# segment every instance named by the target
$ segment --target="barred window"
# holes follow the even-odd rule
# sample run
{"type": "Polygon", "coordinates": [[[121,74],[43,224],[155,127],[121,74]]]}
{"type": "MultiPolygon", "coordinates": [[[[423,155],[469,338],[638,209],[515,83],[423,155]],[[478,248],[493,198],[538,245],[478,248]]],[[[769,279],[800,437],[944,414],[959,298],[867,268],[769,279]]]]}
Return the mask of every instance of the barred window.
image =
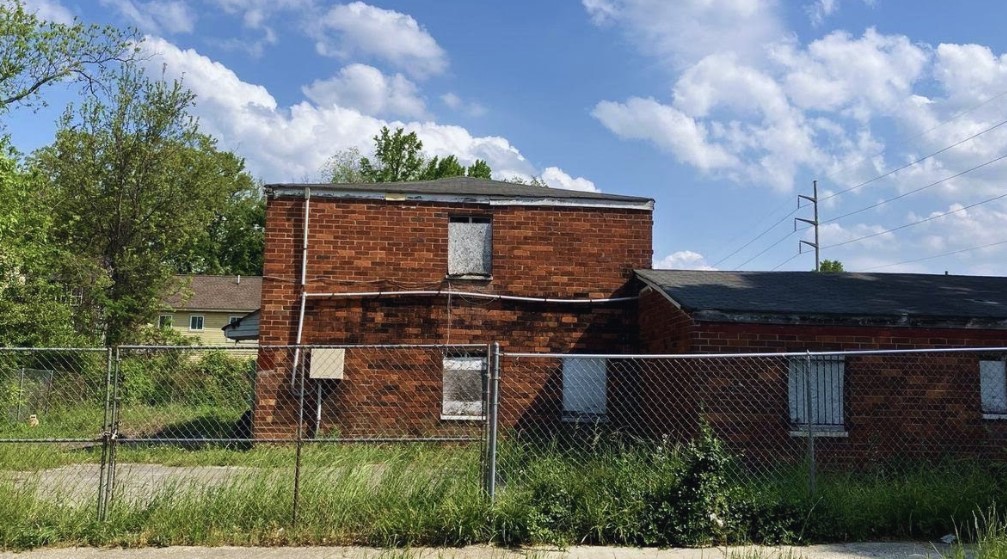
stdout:
{"type": "Polygon", "coordinates": [[[842,357],[815,357],[809,361],[805,358],[795,358],[790,361],[789,372],[789,399],[790,421],[795,429],[806,430],[809,423],[807,392],[810,387],[810,422],[814,429],[825,431],[841,431],[844,427],[844,406],[845,402],[844,391],[844,362],[842,357]]]}

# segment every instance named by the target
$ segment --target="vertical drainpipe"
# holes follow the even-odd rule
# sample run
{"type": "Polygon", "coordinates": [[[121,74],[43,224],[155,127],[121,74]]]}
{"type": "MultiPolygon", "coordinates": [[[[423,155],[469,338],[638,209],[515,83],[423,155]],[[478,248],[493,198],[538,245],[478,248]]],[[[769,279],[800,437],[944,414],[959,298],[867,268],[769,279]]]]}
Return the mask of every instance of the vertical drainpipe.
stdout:
{"type": "Polygon", "coordinates": [[[303,237],[301,251],[300,303],[295,342],[295,351],[291,379],[291,390],[296,389],[297,368],[300,361],[303,330],[306,308],[306,291],[307,265],[309,222],[310,200],[311,193],[309,187],[304,187],[304,214],[303,237]]]}

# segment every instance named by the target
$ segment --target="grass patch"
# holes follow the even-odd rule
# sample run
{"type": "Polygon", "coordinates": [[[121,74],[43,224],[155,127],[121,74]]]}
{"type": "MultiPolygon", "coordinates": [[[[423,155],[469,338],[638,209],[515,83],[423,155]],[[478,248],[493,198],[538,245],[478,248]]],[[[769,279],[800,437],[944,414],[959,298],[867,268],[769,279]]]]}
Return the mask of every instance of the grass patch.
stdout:
{"type": "MultiPolygon", "coordinates": [[[[496,506],[491,508],[479,491],[481,449],[478,444],[308,444],[303,447],[298,519],[292,518],[295,447],[291,444],[258,444],[248,450],[225,445],[121,444],[117,446],[117,488],[106,523],[95,520],[100,447],[92,445],[0,444],[0,548],[22,549],[46,545],[304,545],[449,546],[475,543],[572,545],[582,544],[722,546],[747,543],[780,544],[882,539],[933,539],[958,529],[964,540],[983,542],[985,557],[1007,557],[1007,530],[999,503],[1007,503],[1004,468],[973,461],[894,465],[860,473],[819,472],[817,496],[809,499],[805,471],[799,466],[782,467],[761,477],[750,474],[707,428],[692,443],[679,445],[614,438],[604,439],[529,441],[511,437],[499,447],[499,490],[496,506]]],[[[135,408],[162,419],[160,427],[181,424],[212,412],[202,405],[135,408]]],[[[216,409],[220,430],[241,417],[242,409],[216,409]]],[[[80,424],[70,414],[63,425],[80,424]]]]}

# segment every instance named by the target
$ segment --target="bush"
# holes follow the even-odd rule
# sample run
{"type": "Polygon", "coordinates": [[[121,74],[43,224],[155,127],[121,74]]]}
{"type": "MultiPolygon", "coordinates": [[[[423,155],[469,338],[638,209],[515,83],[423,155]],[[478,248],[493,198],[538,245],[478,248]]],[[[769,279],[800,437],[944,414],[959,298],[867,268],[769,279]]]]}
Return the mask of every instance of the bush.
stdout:
{"type": "Polygon", "coordinates": [[[120,365],[123,401],[128,404],[162,405],[167,404],[209,405],[233,408],[246,406],[252,393],[253,362],[250,358],[232,356],[223,351],[210,351],[197,356],[189,352],[173,351],[153,355],[143,354],[124,359],[120,365]]]}

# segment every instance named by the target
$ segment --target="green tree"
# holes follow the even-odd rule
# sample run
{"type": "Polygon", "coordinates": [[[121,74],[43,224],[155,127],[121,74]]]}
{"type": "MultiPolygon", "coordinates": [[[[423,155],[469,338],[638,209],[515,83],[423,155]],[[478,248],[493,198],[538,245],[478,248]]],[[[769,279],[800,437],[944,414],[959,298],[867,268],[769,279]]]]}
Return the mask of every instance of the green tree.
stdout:
{"type": "Polygon", "coordinates": [[[361,157],[356,147],[337,152],[326,162],[321,171],[322,175],[332,183],[370,183],[429,180],[458,176],[465,176],[490,179],[493,171],[485,160],[477,160],[467,168],[463,166],[455,155],[429,158],[423,153],[423,144],[415,132],[405,133],[404,128],[398,128],[393,132],[384,126],[378,135],[374,136],[375,147],[372,155],[361,157]]]}
{"type": "Polygon", "coordinates": [[[424,167],[424,156],[422,152],[422,144],[415,132],[405,133],[403,128],[399,128],[393,133],[386,127],[382,127],[381,131],[373,138],[375,143],[374,156],[374,161],[367,157],[362,157],[360,161],[360,171],[366,182],[374,183],[407,181],[418,179],[424,167]]]}
{"type": "Polygon", "coordinates": [[[844,268],[842,263],[837,260],[829,260],[827,259],[820,262],[819,271],[822,272],[833,273],[844,272],[844,268]]]}
{"type": "Polygon", "coordinates": [[[42,89],[57,82],[70,80],[78,83],[88,91],[93,91],[101,87],[117,64],[130,60],[135,56],[138,39],[134,30],[124,31],[111,26],[86,25],[76,21],[71,25],[41,20],[26,8],[22,0],[6,0],[0,7],[0,113],[17,103],[45,105],[45,101],[41,94],[42,89]]]}
{"type": "Polygon", "coordinates": [[[263,263],[265,216],[265,202],[260,185],[256,184],[248,174],[244,172],[242,159],[228,152],[216,152],[222,169],[229,169],[223,174],[233,178],[234,191],[230,193],[221,207],[215,210],[212,220],[203,233],[192,237],[191,242],[171,258],[174,271],[180,274],[194,274],[261,275],[263,263]]]}
{"type": "Polygon", "coordinates": [[[62,346],[86,344],[89,340],[79,335],[75,326],[75,311],[83,302],[78,286],[77,259],[52,241],[53,217],[44,201],[38,196],[40,177],[20,163],[18,154],[4,140],[0,140],[0,220],[0,346],[62,346]]]}
{"type": "Polygon", "coordinates": [[[133,68],[125,68],[119,77],[117,89],[110,103],[95,99],[85,101],[76,112],[68,108],[53,145],[38,151],[34,161],[48,180],[47,199],[56,220],[55,237],[74,253],[93,259],[108,279],[108,285],[94,294],[103,312],[103,330],[106,343],[115,344],[128,340],[141,324],[154,320],[162,292],[173,271],[173,261],[207,231],[224,202],[247,183],[240,160],[217,151],[214,139],[199,132],[196,120],[188,114],[195,97],[178,82],[151,81],[133,68]]]}

